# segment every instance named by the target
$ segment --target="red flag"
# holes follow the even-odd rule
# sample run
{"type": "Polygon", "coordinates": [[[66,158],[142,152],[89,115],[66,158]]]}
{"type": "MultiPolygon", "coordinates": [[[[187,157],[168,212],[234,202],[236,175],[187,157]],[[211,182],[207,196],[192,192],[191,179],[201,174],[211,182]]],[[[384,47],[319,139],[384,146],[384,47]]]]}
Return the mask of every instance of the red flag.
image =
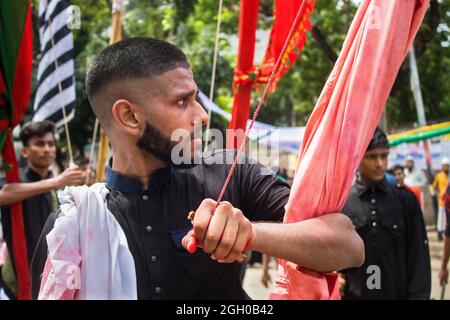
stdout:
{"type": "MultiPolygon", "coordinates": [[[[354,19],[345,41],[339,57],[308,122],[299,156],[299,161],[286,210],[284,222],[289,223],[300,221],[328,213],[341,211],[349,194],[356,171],[379,120],[401,64],[404,59],[425,14],[429,0],[364,0],[354,19]]],[[[290,262],[279,260],[279,270],[277,278],[277,291],[271,298],[288,299],[339,299],[339,292],[336,274],[327,275],[306,270],[290,262]]]]}
{"type": "Polygon", "coordinates": [[[258,71],[257,80],[260,83],[266,83],[281,52],[285,41],[291,28],[301,4],[304,2],[304,10],[297,26],[295,26],[296,30],[282,59],[281,65],[276,74],[274,79],[273,86],[275,88],[278,82],[282,77],[292,66],[297,60],[302,49],[306,42],[306,31],[311,29],[310,15],[314,7],[314,0],[275,0],[274,23],[271,33],[269,43],[263,61],[260,66],[258,71]]]}
{"type": "Polygon", "coordinates": [[[253,64],[255,41],[259,2],[258,0],[242,0],[239,27],[239,45],[236,68],[234,74],[233,86],[234,92],[234,99],[229,129],[231,129],[227,137],[227,148],[237,148],[242,141],[243,135],[237,134],[237,130],[245,131],[250,112],[251,90],[254,84],[266,84],[270,75],[281,52],[301,4],[304,8],[295,32],[282,59],[281,65],[274,77],[273,88],[275,88],[278,82],[296,61],[306,41],[306,30],[311,30],[311,24],[309,18],[314,6],[314,0],[275,0],[275,19],[266,53],[261,65],[257,71],[253,64]]]}
{"type": "MultiPolygon", "coordinates": [[[[19,182],[19,170],[15,155],[11,133],[11,129],[20,122],[27,108],[30,96],[32,60],[32,35],[31,0],[18,0],[14,1],[1,1],[0,6],[0,60],[1,64],[0,87],[0,148],[2,151],[3,161],[13,167],[6,172],[6,179],[8,183],[19,182]]],[[[30,282],[27,253],[26,241],[24,237],[24,228],[21,202],[10,205],[12,238],[12,249],[19,290],[18,299],[30,299],[30,282]]]]}

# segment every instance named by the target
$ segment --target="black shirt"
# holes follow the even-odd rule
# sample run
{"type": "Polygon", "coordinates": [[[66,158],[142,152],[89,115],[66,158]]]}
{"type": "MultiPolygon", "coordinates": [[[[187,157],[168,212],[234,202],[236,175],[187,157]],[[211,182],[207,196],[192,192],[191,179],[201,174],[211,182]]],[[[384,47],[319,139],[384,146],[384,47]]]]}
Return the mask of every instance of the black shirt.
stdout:
{"type": "MultiPolygon", "coordinates": [[[[44,193],[28,198],[22,201],[23,211],[23,220],[27,249],[28,263],[30,264],[40,235],[43,229],[45,223],[49,215],[53,211],[54,203],[52,193],[48,192],[49,193],[44,193]]],[[[1,218],[4,235],[9,251],[10,256],[13,258],[12,243],[10,208],[9,204],[1,207],[1,218]]],[[[28,167],[23,171],[21,173],[21,182],[36,182],[42,180],[39,174],[28,167]]],[[[47,178],[51,178],[51,174],[49,171],[47,178]]]]}
{"type": "Polygon", "coordinates": [[[427,236],[421,209],[415,195],[407,189],[390,185],[384,180],[374,187],[367,187],[359,182],[355,182],[343,211],[352,221],[365,244],[365,263],[359,268],[345,269],[346,285],[344,299],[430,299],[431,281],[430,260],[427,236]],[[368,266],[379,266],[381,288],[373,288],[375,278],[370,278],[376,271],[368,266]],[[371,284],[372,289],[369,289],[368,280],[371,284]]]}
{"type": "MultiPolygon", "coordinates": [[[[149,188],[144,191],[140,182],[130,177],[122,175],[108,168],[105,183],[110,192],[107,197],[108,208],[120,224],[126,236],[128,245],[135,262],[138,295],[138,299],[243,299],[248,298],[240,283],[240,263],[221,264],[213,260],[199,248],[194,254],[189,254],[181,245],[181,239],[191,228],[191,223],[186,217],[191,210],[196,210],[205,198],[217,199],[231,165],[223,164],[201,164],[189,167],[179,167],[169,166],[151,176],[149,188]]],[[[281,221],[284,214],[284,208],[289,196],[289,186],[273,174],[267,175],[267,171],[261,165],[254,163],[247,163],[238,165],[223,200],[229,201],[235,207],[240,209],[250,221],[281,221]]],[[[33,266],[33,273],[42,273],[43,265],[33,266]]],[[[46,255],[46,246],[42,247],[36,255],[46,255]]],[[[234,152],[219,152],[219,155],[232,157],[234,152]]],[[[43,230],[46,235],[50,230],[43,230]]]]}

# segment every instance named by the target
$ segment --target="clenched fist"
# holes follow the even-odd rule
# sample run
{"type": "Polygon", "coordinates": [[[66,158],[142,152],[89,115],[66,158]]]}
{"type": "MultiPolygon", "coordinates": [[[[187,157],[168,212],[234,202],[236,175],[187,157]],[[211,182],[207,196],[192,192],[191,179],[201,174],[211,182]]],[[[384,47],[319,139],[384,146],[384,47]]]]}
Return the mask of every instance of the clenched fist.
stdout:
{"type": "Polygon", "coordinates": [[[198,208],[193,216],[192,221],[193,229],[183,238],[182,243],[183,247],[193,254],[198,246],[206,253],[211,254],[211,258],[221,263],[230,263],[242,260],[243,253],[250,245],[253,235],[252,223],[243,215],[242,211],[234,207],[228,202],[224,201],[220,203],[214,213],[213,211],[217,202],[211,199],[205,199],[198,208]]]}

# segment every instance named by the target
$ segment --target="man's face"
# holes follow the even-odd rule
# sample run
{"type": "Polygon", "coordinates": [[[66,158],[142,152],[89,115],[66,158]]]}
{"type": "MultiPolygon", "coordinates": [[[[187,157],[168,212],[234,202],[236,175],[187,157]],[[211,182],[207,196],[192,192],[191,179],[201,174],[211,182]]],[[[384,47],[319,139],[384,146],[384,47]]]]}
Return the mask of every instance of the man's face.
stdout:
{"type": "Polygon", "coordinates": [[[387,165],[389,150],[384,148],[376,148],[366,152],[360,164],[359,169],[360,174],[362,179],[370,183],[377,183],[383,180],[385,172],[387,169],[387,165]]]}
{"type": "Polygon", "coordinates": [[[448,174],[449,170],[449,164],[442,164],[442,170],[448,174]]]}
{"type": "Polygon", "coordinates": [[[404,177],[405,177],[404,173],[402,169],[396,169],[393,173],[395,177],[396,183],[401,186],[405,185],[404,184],[404,177]]]}
{"type": "Polygon", "coordinates": [[[177,68],[161,75],[150,79],[143,83],[141,90],[143,94],[140,102],[143,106],[143,113],[146,120],[145,130],[137,143],[138,147],[152,154],[161,159],[166,160],[170,155],[172,148],[179,142],[186,143],[192,155],[202,145],[201,134],[194,140],[194,127],[198,128],[207,123],[208,118],[207,114],[201,105],[196,101],[196,97],[198,89],[193,77],[191,70],[183,68],[177,68]],[[179,138],[175,141],[170,140],[176,129],[181,129],[188,133],[185,137],[179,138]],[[146,90],[146,83],[150,89],[146,90]]]}
{"type": "Polygon", "coordinates": [[[414,166],[414,161],[412,160],[406,160],[405,167],[409,169],[410,170],[412,170],[414,166]]]}
{"type": "Polygon", "coordinates": [[[55,159],[56,155],[56,147],[54,143],[54,137],[52,133],[48,133],[42,136],[35,136],[30,139],[27,145],[22,149],[22,154],[28,161],[31,166],[38,168],[46,168],[50,167],[53,163],[55,159]]]}

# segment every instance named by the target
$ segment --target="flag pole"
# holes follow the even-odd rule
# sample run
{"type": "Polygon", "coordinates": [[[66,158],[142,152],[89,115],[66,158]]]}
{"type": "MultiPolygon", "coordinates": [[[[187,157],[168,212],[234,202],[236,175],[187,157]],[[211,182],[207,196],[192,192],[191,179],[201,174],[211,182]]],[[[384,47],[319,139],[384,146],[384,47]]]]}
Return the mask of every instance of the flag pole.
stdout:
{"type": "MultiPolygon", "coordinates": [[[[211,78],[210,91],[209,98],[211,102],[213,102],[214,92],[215,85],[216,71],[218,56],[219,47],[220,33],[221,21],[223,4],[223,0],[219,1],[218,15],[218,19],[216,29],[215,43],[213,57],[212,73],[211,78]]],[[[205,134],[205,146],[204,151],[206,152],[208,148],[208,145],[210,133],[210,128],[212,112],[212,108],[209,108],[208,113],[208,120],[206,129],[205,134]]]]}
{"type": "MultiPolygon", "coordinates": [[[[103,181],[105,177],[106,168],[106,164],[109,148],[109,140],[104,130],[101,127],[100,132],[100,139],[98,152],[97,156],[96,175],[96,181],[103,181]]],[[[124,0],[114,0],[112,7],[112,32],[110,40],[110,44],[116,43],[122,39],[121,27],[122,17],[124,10],[124,0]]],[[[92,148],[95,144],[95,137],[92,144],[92,148]]],[[[98,119],[96,119],[96,128],[98,125],[98,119]]]]}

